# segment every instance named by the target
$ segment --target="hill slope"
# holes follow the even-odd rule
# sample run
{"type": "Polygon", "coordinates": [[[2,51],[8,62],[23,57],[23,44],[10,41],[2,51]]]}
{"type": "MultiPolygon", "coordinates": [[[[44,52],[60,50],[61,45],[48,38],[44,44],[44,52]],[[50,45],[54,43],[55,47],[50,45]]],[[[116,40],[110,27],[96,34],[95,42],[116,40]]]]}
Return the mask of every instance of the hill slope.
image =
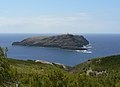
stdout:
{"type": "Polygon", "coordinates": [[[107,72],[118,71],[120,70],[120,55],[112,55],[114,56],[109,56],[101,58],[97,58],[89,60],[83,63],[77,65],[72,68],[70,72],[74,73],[77,72],[82,71],[86,71],[90,69],[90,68],[95,71],[105,71],[106,69],[107,72]]]}
{"type": "Polygon", "coordinates": [[[10,59],[4,58],[0,58],[0,86],[16,87],[15,86],[15,85],[19,85],[19,87],[120,87],[120,55],[114,55],[116,56],[112,56],[101,58],[92,59],[88,61],[77,65],[78,66],[72,67],[67,71],[65,70],[61,66],[56,64],[54,65],[49,64],[37,63],[34,61],[30,60],[26,61],[20,60],[10,59]]]}

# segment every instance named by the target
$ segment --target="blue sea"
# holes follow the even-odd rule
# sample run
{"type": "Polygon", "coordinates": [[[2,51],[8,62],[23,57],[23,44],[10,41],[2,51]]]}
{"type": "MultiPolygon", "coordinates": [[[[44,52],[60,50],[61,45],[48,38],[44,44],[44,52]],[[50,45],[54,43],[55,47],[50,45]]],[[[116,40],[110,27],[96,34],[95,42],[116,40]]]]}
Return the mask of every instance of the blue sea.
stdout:
{"type": "Polygon", "coordinates": [[[87,53],[75,51],[62,49],[54,48],[35,47],[21,46],[11,46],[12,42],[19,41],[23,40],[24,39],[29,37],[36,36],[53,35],[51,34],[0,34],[0,46],[4,47],[8,47],[9,48],[8,55],[9,58],[12,58],[25,60],[29,59],[36,60],[45,60],[51,62],[61,63],[66,65],[73,66],[79,64],[79,63],[87,61],[89,59],[95,58],[98,57],[102,57],[112,55],[120,54],[120,34],[82,34],[90,43],[92,47],[92,48],[89,49],[93,52],[91,53],[87,53]]]}

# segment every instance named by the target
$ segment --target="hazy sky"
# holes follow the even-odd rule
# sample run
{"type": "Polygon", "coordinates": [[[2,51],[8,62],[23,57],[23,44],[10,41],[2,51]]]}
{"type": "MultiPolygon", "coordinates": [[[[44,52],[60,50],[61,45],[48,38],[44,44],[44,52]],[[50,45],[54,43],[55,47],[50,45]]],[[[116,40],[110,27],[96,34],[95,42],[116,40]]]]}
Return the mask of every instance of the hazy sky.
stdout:
{"type": "Polygon", "coordinates": [[[0,0],[0,33],[120,33],[120,0],[0,0]]]}

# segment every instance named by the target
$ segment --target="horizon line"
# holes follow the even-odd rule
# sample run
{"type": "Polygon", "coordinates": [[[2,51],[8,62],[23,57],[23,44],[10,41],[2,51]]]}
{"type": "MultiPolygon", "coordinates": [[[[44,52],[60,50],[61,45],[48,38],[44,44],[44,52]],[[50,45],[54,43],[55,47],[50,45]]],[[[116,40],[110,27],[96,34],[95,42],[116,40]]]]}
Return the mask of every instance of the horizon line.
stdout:
{"type": "Polygon", "coordinates": [[[65,33],[20,33],[16,32],[18,33],[0,33],[1,34],[120,34],[120,33],[67,33],[69,32],[65,33]]]}

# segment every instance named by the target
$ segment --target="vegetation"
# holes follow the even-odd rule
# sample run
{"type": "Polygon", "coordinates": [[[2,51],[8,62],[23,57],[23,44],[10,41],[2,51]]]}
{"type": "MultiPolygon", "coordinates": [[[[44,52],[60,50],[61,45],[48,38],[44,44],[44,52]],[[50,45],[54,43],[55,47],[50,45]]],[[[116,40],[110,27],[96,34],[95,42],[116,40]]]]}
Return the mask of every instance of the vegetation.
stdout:
{"type": "Polygon", "coordinates": [[[58,65],[54,65],[39,63],[34,62],[36,61],[31,60],[27,60],[27,61],[11,59],[6,58],[5,53],[4,51],[0,49],[1,53],[0,51],[0,87],[120,87],[120,55],[111,56],[102,58],[93,59],[86,62],[80,64],[74,67],[68,69],[70,70],[67,71],[63,69],[63,68],[58,65]]]}
{"type": "Polygon", "coordinates": [[[7,49],[7,47],[5,48],[0,47],[0,57],[7,58],[8,47],[7,49]]]}

